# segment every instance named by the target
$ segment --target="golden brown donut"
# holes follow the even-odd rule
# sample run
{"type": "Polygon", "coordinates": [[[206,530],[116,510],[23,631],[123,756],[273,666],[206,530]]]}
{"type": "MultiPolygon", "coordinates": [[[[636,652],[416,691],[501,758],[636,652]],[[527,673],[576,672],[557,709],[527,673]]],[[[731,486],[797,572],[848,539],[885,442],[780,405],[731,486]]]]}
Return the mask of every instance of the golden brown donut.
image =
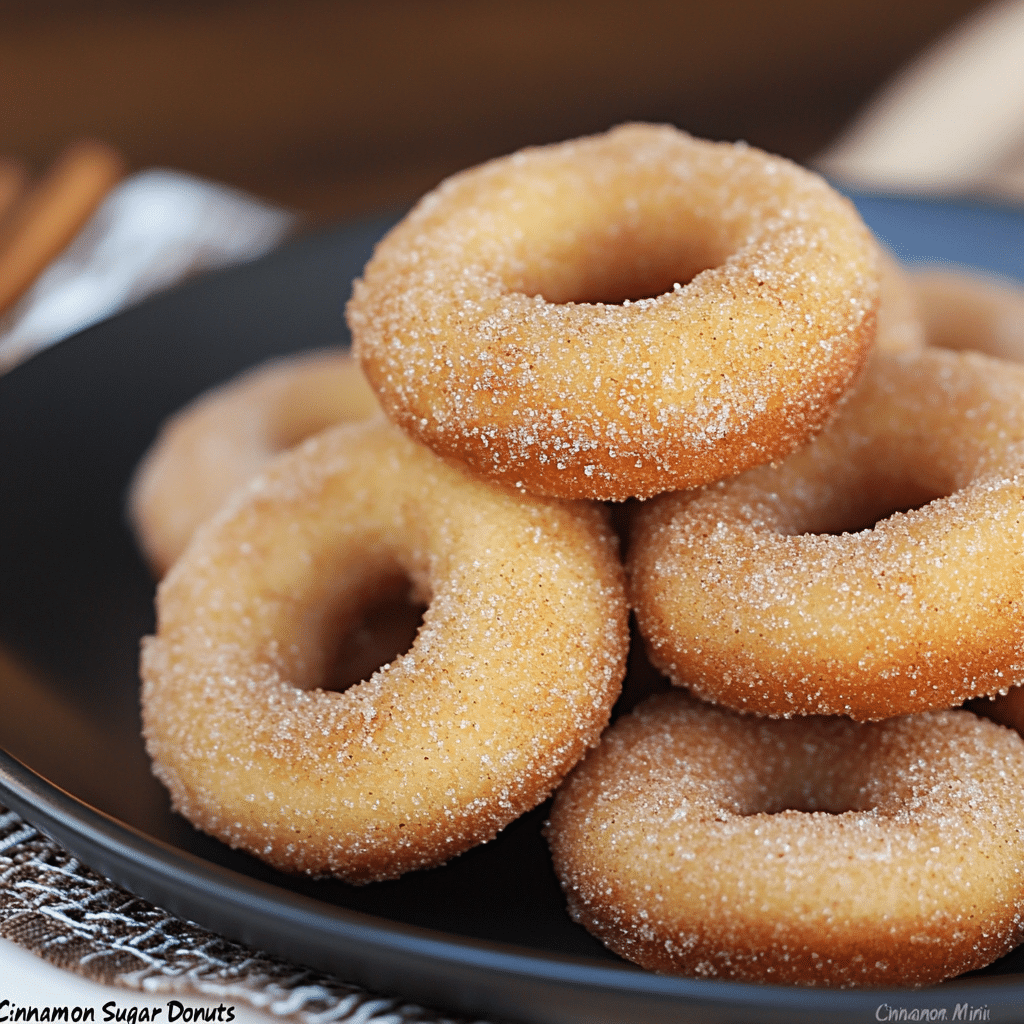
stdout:
{"type": "MultiPolygon", "coordinates": [[[[909,278],[930,345],[956,350],[972,350],[1019,363],[1024,361],[1024,287],[1018,282],[964,268],[950,269],[929,268],[913,272],[909,278]]],[[[1020,732],[1024,732],[1024,688],[1018,683],[1006,693],[972,702],[973,710],[1020,732]]]]}
{"type": "Polygon", "coordinates": [[[969,349],[1017,362],[1024,362],[1024,286],[1010,280],[965,269],[951,270],[931,268],[912,272],[910,278],[929,344],[939,347],[957,350],[969,349]]]}
{"type": "Polygon", "coordinates": [[[911,273],[886,249],[880,246],[880,283],[877,319],[876,348],[894,352],[913,351],[926,345],[925,327],[920,308],[918,294],[911,273]]]}
{"type": "Polygon", "coordinates": [[[572,916],[616,952],[654,971],[746,981],[833,987],[926,985],[989,964],[1024,939],[1024,741],[1013,732],[964,711],[937,711],[861,725],[842,718],[761,719],[703,705],[679,691],[650,698],[613,726],[557,793],[546,832],[572,916]]]}
{"type": "Polygon", "coordinates": [[[379,244],[347,306],[355,349],[388,417],[440,455],[532,493],[617,500],[700,484],[788,454],[821,427],[858,372],[874,337],[878,288],[877,247],[852,205],[811,172],[745,145],[704,142],[668,126],[631,124],[601,135],[520,152],[458,174],[431,193],[379,244]]]}
{"type": "Polygon", "coordinates": [[[331,428],[279,457],[201,528],[158,588],[158,635],[144,640],[142,659],[144,732],[156,774],[170,790],[175,808],[195,826],[284,870],[369,882],[440,863],[494,836],[512,820],[544,799],[600,735],[622,683],[628,638],[622,567],[604,509],[596,505],[524,498],[451,468],[382,419],[331,428]],[[331,679],[331,646],[361,606],[395,587],[411,588],[428,607],[411,649],[343,693],[322,688],[331,679]]]}
{"type": "Polygon", "coordinates": [[[169,419],[137,469],[129,489],[128,513],[139,544],[156,576],[162,576],[182,551],[197,526],[214,514],[233,489],[255,475],[273,456],[333,423],[370,418],[381,411],[353,355],[345,350],[323,350],[271,360],[207,392],[169,419]]]}
{"type": "Polygon", "coordinates": [[[877,353],[841,414],[813,442],[776,467],[764,467],[694,492],[660,496],[639,509],[630,539],[630,594],[652,661],[676,683],[728,707],[770,715],[841,714],[864,720],[957,705],[968,698],[1003,691],[1021,679],[1024,646],[1024,368],[979,355],[930,349],[898,355],[877,353]]]}

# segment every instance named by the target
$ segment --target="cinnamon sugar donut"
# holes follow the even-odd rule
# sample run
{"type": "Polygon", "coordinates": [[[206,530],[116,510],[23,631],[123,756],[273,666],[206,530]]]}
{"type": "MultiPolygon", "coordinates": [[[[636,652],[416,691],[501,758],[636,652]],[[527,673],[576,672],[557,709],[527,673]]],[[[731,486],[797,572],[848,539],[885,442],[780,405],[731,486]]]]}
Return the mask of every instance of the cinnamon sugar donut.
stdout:
{"type": "Polygon", "coordinates": [[[213,515],[234,488],[255,475],[273,456],[333,423],[365,419],[381,411],[356,361],[348,351],[328,350],[281,358],[263,364],[206,393],[169,419],[138,467],[130,487],[128,511],[139,544],[156,576],[162,576],[182,551],[197,526],[213,515]]]}
{"type": "Polygon", "coordinates": [[[628,638],[622,569],[604,510],[595,505],[523,498],[446,465],[381,419],[329,429],[279,457],[201,528],[158,588],[158,634],[144,641],[142,659],[144,732],[156,774],[169,789],[176,809],[199,828],[286,871],[334,875],[359,884],[438,864],[483,841],[545,798],[600,735],[622,683],[628,638]],[[329,690],[332,646],[359,607],[383,591],[410,585],[428,607],[411,649],[343,693],[329,690]]]}
{"type": "Polygon", "coordinates": [[[639,509],[630,539],[630,592],[652,661],[676,683],[713,702],[766,715],[835,714],[866,720],[955,705],[971,697],[1003,691],[1024,677],[1024,368],[976,354],[927,349],[900,355],[876,353],[851,399],[824,432],[777,467],[764,467],[694,492],[660,496],[639,509]]]}
{"type": "Polygon", "coordinates": [[[880,247],[879,305],[877,319],[876,347],[886,351],[899,352],[916,350],[926,345],[926,330],[922,316],[915,282],[911,275],[888,250],[880,247]]]}
{"type": "Polygon", "coordinates": [[[878,290],[877,247],[852,205],[814,174],[748,146],[703,142],[671,127],[632,124],[601,135],[517,153],[455,175],[430,194],[379,244],[347,306],[355,349],[388,417],[439,454],[487,476],[538,494],[618,500],[701,484],[788,454],[820,428],[859,370],[874,336],[878,290]]]}
{"type": "Polygon", "coordinates": [[[651,698],[615,724],[558,791],[546,832],[572,916],[617,953],[654,971],[755,982],[831,987],[928,985],[993,962],[1024,938],[1024,742],[1015,733],[963,711],[938,711],[862,725],[841,718],[757,719],[701,704],[678,692],[651,698]]]}
{"type": "Polygon", "coordinates": [[[1017,362],[1024,362],[1024,285],[1001,278],[964,269],[950,270],[931,268],[914,272],[911,281],[929,344],[955,350],[969,349],[1017,362]]]}

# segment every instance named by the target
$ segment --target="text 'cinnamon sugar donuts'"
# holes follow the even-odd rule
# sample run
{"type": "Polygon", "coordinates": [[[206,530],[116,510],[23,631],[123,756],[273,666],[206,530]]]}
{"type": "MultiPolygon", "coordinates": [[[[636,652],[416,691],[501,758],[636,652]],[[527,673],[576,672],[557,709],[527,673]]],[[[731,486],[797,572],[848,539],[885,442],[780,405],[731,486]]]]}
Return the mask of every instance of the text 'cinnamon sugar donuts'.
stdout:
{"type": "Polygon", "coordinates": [[[347,306],[356,351],[388,417],[440,455],[532,493],[617,500],[701,484],[786,455],[819,429],[854,378],[874,337],[878,286],[877,247],[852,205],[813,173],[744,145],[703,142],[668,126],[626,125],[602,135],[517,153],[453,176],[427,197],[379,244],[347,306]]]}
{"type": "Polygon", "coordinates": [[[213,515],[234,488],[251,478],[275,455],[334,423],[367,419],[381,411],[356,361],[348,350],[323,350],[279,358],[262,364],[201,395],[169,419],[137,468],[130,486],[128,512],[139,544],[155,574],[162,576],[182,551],[197,526],[213,515]]]}
{"type": "Polygon", "coordinates": [[[673,681],[718,704],[767,715],[838,714],[864,720],[957,705],[970,697],[1004,691],[1024,676],[1024,368],[978,355],[927,349],[903,355],[876,354],[841,414],[814,441],[776,467],[764,467],[694,492],[661,496],[639,509],[630,538],[630,595],[652,659],[673,681]]]}
{"type": "Polygon", "coordinates": [[[1024,743],[1017,734],[964,711],[939,711],[861,725],[842,718],[760,719],[705,705],[677,692],[651,698],[616,723],[558,791],[547,828],[548,839],[573,917],[620,955],[659,972],[757,982],[835,987],[913,987],[925,985],[989,964],[1024,939],[1024,743]]]}
{"type": "Polygon", "coordinates": [[[622,569],[603,509],[589,504],[522,498],[444,464],[382,420],[332,428],[280,457],[202,528],[158,588],[158,635],[143,642],[143,727],[156,774],[169,787],[176,809],[198,827],[285,870],[366,882],[441,863],[494,834],[549,794],[605,727],[623,678],[628,639],[622,569]],[[330,673],[331,645],[360,606],[384,590],[410,584],[428,607],[410,650],[343,693],[322,689],[330,673]]]}

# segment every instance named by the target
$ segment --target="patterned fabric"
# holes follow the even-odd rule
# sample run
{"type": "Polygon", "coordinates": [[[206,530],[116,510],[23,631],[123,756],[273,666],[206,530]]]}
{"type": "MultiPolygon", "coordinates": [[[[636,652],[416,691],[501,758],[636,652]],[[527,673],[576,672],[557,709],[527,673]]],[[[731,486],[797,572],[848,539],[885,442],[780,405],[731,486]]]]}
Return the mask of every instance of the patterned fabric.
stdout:
{"type": "Polygon", "coordinates": [[[29,949],[51,963],[100,982],[150,994],[194,995],[232,1001],[307,1024],[459,1024],[455,1020],[393,998],[379,996],[225,939],[171,915],[105,880],[13,813],[0,806],[0,936],[29,949]]]}

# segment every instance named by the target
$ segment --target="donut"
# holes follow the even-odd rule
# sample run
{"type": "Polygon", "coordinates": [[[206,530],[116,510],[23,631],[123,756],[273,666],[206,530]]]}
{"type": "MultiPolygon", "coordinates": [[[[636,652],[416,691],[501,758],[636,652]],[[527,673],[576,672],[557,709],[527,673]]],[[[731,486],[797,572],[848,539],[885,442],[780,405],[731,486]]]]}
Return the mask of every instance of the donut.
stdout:
{"type": "Polygon", "coordinates": [[[199,397],[167,421],[138,467],[129,488],[128,514],[139,545],[156,576],[162,576],[183,550],[196,527],[215,512],[234,488],[255,475],[273,456],[333,423],[368,418],[381,412],[357,363],[347,350],[325,350],[276,359],[248,371],[199,397]]]}
{"type": "Polygon", "coordinates": [[[888,351],[913,351],[926,345],[926,331],[920,308],[917,290],[911,275],[888,250],[880,247],[879,303],[877,315],[876,348],[888,351]]]}
{"type": "Polygon", "coordinates": [[[355,351],[388,417],[438,454],[478,473],[534,493],[561,497],[620,500],[703,484],[794,451],[822,426],[857,374],[874,337],[878,289],[878,247],[852,205],[814,174],[746,145],[704,142],[668,126],[630,124],[601,135],[516,153],[455,175],[429,194],[379,243],[346,307],[355,351]]]}
{"type": "Polygon", "coordinates": [[[959,704],[968,698],[1004,691],[1024,676],[1024,368],[977,354],[927,348],[903,354],[874,353],[864,377],[838,417],[806,447],[775,467],[767,466],[692,492],[663,495],[641,506],[631,525],[629,563],[630,597],[651,659],[672,681],[717,704],[766,715],[837,714],[864,721],[959,704]]]}
{"type": "Polygon", "coordinates": [[[964,269],[950,270],[932,268],[915,272],[910,276],[929,345],[956,350],[968,349],[1016,362],[1024,362],[1024,288],[1017,282],[964,269]]]}
{"type": "MultiPolygon", "coordinates": [[[[973,350],[1018,363],[1024,362],[1024,288],[1017,282],[960,268],[954,270],[930,268],[915,272],[910,279],[929,344],[953,350],[973,350]]],[[[969,702],[972,710],[1020,732],[1024,732],[1024,690],[1019,683],[1005,693],[969,702]]]]}
{"type": "Polygon", "coordinates": [[[144,639],[141,660],[144,735],[156,774],[170,792],[174,806],[192,825],[283,870],[364,883],[439,864],[497,834],[505,825],[546,798],[605,728],[624,674],[628,632],[623,573],[616,540],[600,505],[526,498],[450,467],[381,418],[330,428],[275,459],[202,527],[158,587],[156,636],[144,639]],[[349,688],[332,690],[331,642],[343,634],[357,608],[381,594],[411,588],[427,608],[411,649],[349,688]]]}
{"type": "Polygon", "coordinates": [[[761,983],[830,987],[919,987],[984,966],[1024,941],[1024,740],[1009,730],[964,711],[935,711],[863,725],[843,718],[809,717],[784,721],[741,715],[695,701],[679,690],[651,698],[617,721],[558,791],[545,830],[572,917],[617,954],[656,972],[761,983]]]}

